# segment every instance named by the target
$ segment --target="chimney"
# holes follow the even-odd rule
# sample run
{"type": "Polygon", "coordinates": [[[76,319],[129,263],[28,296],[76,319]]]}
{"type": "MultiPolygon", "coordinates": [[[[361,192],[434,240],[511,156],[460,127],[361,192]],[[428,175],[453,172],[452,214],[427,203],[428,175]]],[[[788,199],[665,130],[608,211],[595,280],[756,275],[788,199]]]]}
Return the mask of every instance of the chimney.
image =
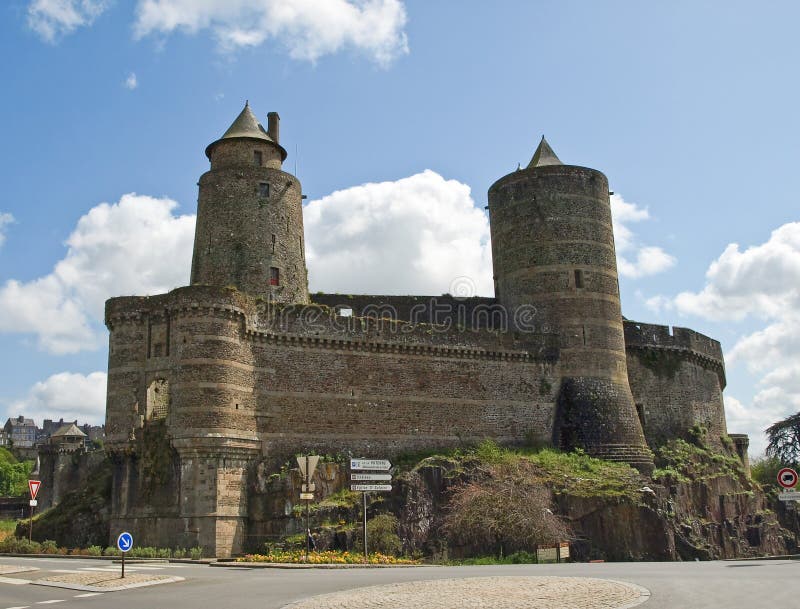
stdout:
{"type": "Polygon", "coordinates": [[[280,118],[277,112],[269,112],[267,116],[268,116],[268,128],[267,132],[270,138],[277,144],[279,144],[279,124],[280,118]]]}

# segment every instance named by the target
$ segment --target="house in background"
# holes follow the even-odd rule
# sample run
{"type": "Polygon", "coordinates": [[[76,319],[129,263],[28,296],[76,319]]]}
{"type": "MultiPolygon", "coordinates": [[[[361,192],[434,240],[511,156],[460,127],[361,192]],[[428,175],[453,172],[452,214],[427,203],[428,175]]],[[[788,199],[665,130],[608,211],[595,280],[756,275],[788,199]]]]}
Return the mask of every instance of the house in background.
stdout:
{"type": "Polygon", "coordinates": [[[9,418],[3,428],[10,445],[16,448],[32,448],[37,438],[37,427],[32,419],[26,418],[22,415],[15,418],[9,418]]]}

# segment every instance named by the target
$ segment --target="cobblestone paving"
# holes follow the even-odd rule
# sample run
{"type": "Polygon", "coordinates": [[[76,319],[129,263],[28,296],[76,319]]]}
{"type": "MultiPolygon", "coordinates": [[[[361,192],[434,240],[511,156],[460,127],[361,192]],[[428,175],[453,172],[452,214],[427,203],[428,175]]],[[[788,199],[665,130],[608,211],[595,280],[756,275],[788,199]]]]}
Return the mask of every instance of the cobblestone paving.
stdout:
{"type": "Polygon", "coordinates": [[[422,581],[368,587],[313,597],[289,605],[284,609],[350,609],[354,607],[361,609],[611,609],[621,609],[637,605],[649,599],[649,593],[644,588],[616,581],[589,578],[541,577],[486,577],[422,581]]]}
{"type": "Polygon", "coordinates": [[[39,568],[33,567],[23,566],[8,564],[0,564],[0,575],[37,571],[39,568]]]}
{"type": "Polygon", "coordinates": [[[36,580],[37,585],[46,582],[71,584],[99,588],[117,588],[121,586],[127,586],[135,584],[152,583],[168,580],[173,581],[175,578],[165,575],[157,575],[145,573],[133,573],[128,575],[123,579],[116,574],[91,572],[82,572],[78,573],[70,573],[43,578],[36,580]]]}

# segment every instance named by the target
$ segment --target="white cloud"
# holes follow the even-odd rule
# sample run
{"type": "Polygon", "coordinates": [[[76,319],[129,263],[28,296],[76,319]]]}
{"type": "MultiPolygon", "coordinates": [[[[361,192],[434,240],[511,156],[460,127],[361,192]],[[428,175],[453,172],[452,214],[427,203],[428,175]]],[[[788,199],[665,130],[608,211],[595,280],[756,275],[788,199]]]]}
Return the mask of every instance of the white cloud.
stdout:
{"type": "Polygon", "coordinates": [[[675,264],[676,259],[658,246],[641,245],[633,232],[627,224],[639,222],[650,219],[649,212],[633,203],[627,202],[619,194],[613,194],[610,198],[618,268],[619,275],[633,279],[653,275],[669,269],[675,264]]]}
{"type": "Polygon", "coordinates": [[[102,320],[105,300],[111,296],[160,293],[188,282],[195,216],[175,216],[171,213],[177,205],[174,201],[127,193],[115,204],[101,203],[81,218],[67,241],[68,252],[49,275],[28,282],[10,280],[0,287],[0,332],[36,333],[41,348],[54,353],[69,353],[98,347],[101,341],[97,326],[102,320]]]}
{"type": "Polygon", "coordinates": [[[5,230],[8,225],[14,222],[14,218],[11,214],[7,213],[0,213],[0,247],[4,244],[6,237],[5,230]]]}
{"type": "Polygon", "coordinates": [[[78,27],[89,26],[107,9],[110,3],[108,0],[32,0],[28,7],[27,20],[28,26],[47,42],[54,42],[62,36],[74,32],[78,27]]]}
{"type": "Polygon", "coordinates": [[[130,90],[135,90],[138,86],[138,82],[136,74],[133,72],[131,72],[126,79],[123,84],[124,87],[130,90]]]}
{"type": "Polygon", "coordinates": [[[103,372],[93,372],[87,375],[63,372],[51,376],[45,380],[35,383],[24,398],[11,403],[7,410],[8,418],[23,413],[27,417],[34,418],[39,426],[44,418],[55,419],[65,418],[69,420],[79,419],[79,423],[101,424],[105,419],[105,411],[107,374],[103,372]]]}
{"type": "MultiPolygon", "coordinates": [[[[673,305],[681,314],[698,316],[717,321],[755,319],[762,320],[763,327],[739,339],[727,356],[728,364],[742,362],[750,372],[760,375],[759,390],[750,405],[734,400],[733,420],[740,419],[750,433],[758,433],[758,439],[751,437],[758,447],[763,444],[763,430],[776,421],[800,410],[800,222],[786,224],[773,231],[766,242],[741,251],[739,244],[730,244],[710,266],[706,274],[706,284],[700,292],[682,292],[673,299],[673,305]]],[[[731,431],[737,431],[734,424],[729,424],[731,431]]]]}
{"type": "Polygon", "coordinates": [[[304,217],[311,290],[348,293],[437,294],[454,291],[454,280],[465,278],[458,282],[461,290],[489,296],[493,293],[488,221],[484,213],[475,207],[468,186],[454,180],[446,180],[434,171],[427,171],[392,182],[369,183],[339,191],[308,204],[304,210],[304,217]]]}
{"type": "Polygon", "coordinates": [[[407,39],[403,29],[407,21],[404,3],[399,0],[249,0],[140,0],[136,8],[135,35],[141,37],[156,33],[169,34],[177,30],[192,34],[210,29],[222,50],[228,51],[257,46],[274,39],[284,45],[294,59],[314,61],[323,56],[349,48],[369,55],[380,65],[387,65],[398,56],[408,52],[407,39]]]}

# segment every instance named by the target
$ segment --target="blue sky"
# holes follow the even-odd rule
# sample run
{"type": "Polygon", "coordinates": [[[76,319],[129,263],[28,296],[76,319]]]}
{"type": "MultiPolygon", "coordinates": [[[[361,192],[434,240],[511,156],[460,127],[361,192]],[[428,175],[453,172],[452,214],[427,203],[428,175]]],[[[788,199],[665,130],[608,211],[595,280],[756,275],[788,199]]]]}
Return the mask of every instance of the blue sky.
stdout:
{"type": "Polygon", "coordinates": [[[456,277],[470,276],[477,293],[490,295],[491,278],[487,226],[483,208],[490,183],[528,161],[543,133],[564,162],[601,169],[614,189],[624,315],[633,319],[691,327],[721,340],[728,359],[728,431],[750,433],[754,453],[764,447],[759,429],[800,409],[800,228],[795,183],[799,131],[796,28],[800,7],[790,2],[488,2],[241,0],[195,2],[188,0],[12,0],[0,6],[0,75],[5,93],[0,99],[5,151],[0,176],[0,350],[3,362],[0,413],[102,420],[107,336],[102,325],[102,300],[123,293],[154,293],[187,283],[197,179],[208,168],[203,149],[229,126],[247,98],[262,121],[272,109],[281,114],[281,141],[290,153],[284,168],[298,174],[309,197],[306,225],[312,291],[444,293],[456,277]]]}

